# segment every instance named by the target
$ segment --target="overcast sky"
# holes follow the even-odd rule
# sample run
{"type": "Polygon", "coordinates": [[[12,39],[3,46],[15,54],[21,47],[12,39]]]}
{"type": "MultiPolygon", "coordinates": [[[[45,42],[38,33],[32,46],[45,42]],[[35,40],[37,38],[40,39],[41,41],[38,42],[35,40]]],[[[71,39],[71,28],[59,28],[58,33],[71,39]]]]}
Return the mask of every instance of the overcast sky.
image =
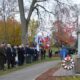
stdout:
{"type": "MultiPolygon", "coordinates": [[[[43,15],[44,16],[46,17],[44,19],[45,19],[42,24],[42,22],[40,26],[43,26],[44,25],[44,27],[46,28],[46,27],[49,27],[53,25],[50,25],[50,21],[49,18],[46,18],[47,16],[43,15]],[[45,21],[45,20],[47,20],[45,21]],[[46,24],[46,25],[45,24],[46,24]]],[[[46,5],[46,3],[43,4],[44,5],[47,7],[47,9],[49,9],[50,10],[51,7],[54,8],[54,7],[52,7],[52,6],[56,5],[55,4],[53,5],[54,2],[54,0],[49,0],[49,3],[46,5]]],[[[80,4],[80,0],[68,0],[70,2],[70,4],[74,5],[73,4],[80,4]]],[[[24,4],[25,6],[28,6],[28,9],[32,0],[24,0],[24,4]]],[[[63,3],[67,3],[67,0],[59,0],[62,1],[63,3]]],[[[34,18],[36,18],[35,14],[33,14],[34,18]]],[[[16,15],[19,20],[19,15],[16,15]]],[[[53,18],[50,18],[53,19],[53,18]]],[[[41,3],[42,4],[42,3],[41,3]]]]}
{"type": "MultiPolygon", "coordinates": [[[[45,16],[44,20],[45,19],[45,21],[43,21],[43,23],[39,26],[46,27],[44,28],[48,28],[53,25],[50,24],[49,18],[46,18],[46,16],[44,15],[42,16],[45,16]],[[47,25],[45,25],[45,24],[46,24],[47,25]],[[43,26],[43,25],[44,25],[44,26],[43,26]]],[[[67,3],[67,1],[69,1],[71,5],[76,4],[80,4],[80,0],[59,0],[63,2],[63,3],[67,3]]],[[[53,5],[54,1],[55,0],[49,0],[49,2],[47,6],[45,2],[43,5],[45,5],[47,8],[48,9],[52,8],[50,7],[55,8],[51,6],[53,6],[56,4],[53,5]]],[[[24,5],[27,6],[28,6],[28,9],[32,0],[24,0],[24,5]]],[[[20,15],[16,15],[17,19],[20,20],[20,16],[19,18],[20,15]]],[[[73,35],[76,36],[76,33],[74,31],[73,35]]],[[[33,16],[35,16],[34,14],[33,16]]],[[[52,16],[52,18],[53,18],[53,17],[52,16]]],[[[47,30],[48,32],[48,29],[47,30]]]]}
{"type": "MultiPolygon", "coordinates": [[[[72,4],[76,4],[74,3],[79,4],[80,4],[80,0],[67,0],[72,4]]],[[[27,5],[29,9],[30,3],[30,2],[33,0],[24,0],[24,4],[26,7],[27,5]]],[[[53,4],[51,3],[55,1],[53,0],[49,0],[49,2],[48,6],[46,5],[48,8],[49,6],[48,10],[53,4]]],[[[17,20],[21,20],[20,19],[19,15],[16,15],[17,20]]],[[[68,1],[66,0],[60,0],[65,3],[66,2],[68,1]]],[[[3,0],[0,0],[1,1],[3,0]]]]}
{"type": "Polygon", "coordinates": [[[80,4],[80,0],[71,0],[75,3],[80,4]]]}

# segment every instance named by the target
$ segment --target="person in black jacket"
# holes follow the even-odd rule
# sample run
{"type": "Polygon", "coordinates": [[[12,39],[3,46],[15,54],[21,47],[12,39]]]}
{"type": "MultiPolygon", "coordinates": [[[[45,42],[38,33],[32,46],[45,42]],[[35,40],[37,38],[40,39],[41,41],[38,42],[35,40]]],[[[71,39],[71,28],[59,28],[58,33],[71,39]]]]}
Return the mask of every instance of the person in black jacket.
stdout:
{"type": "Polygon", "coordinates": [[[41,60],[44,59],[45,59],[46,52],[44,48],[41,48],[41,60]]]}
{"type": "Polygon", "coordinates": [[[5,66],[4,67],[6,57],[4,44],[0,44],[0,70],[4,70],[5,66]]]}
{"type": "Polygon", "coordinates": [[[30,46],[30,53],[29,51],[30,56],[30,60],[31,62],[34,61],[34,50],[33,46],[30,46]]]}
{"type": "Polygon", "coordinates": [[[20,46],[22,46],[21,49],[21,53],[22,57],[21,59],[21,63],[23,66],[25,59],[25,48],[23,44],[20,46]]]}
{"type": "Polygon", "coordinates": [[[18,59],[18,64],[20,67],[21,63],[21,46],[19,46],[17,47],[18,59]]]}
{"type": "Polygon", "coordinates": [[[13,63],[12,60],[13,62],[12,58],[13,60],[12,55],[12,50],[10,49],[12,49],[10,44],[7,44],[6,53],[7,62],[8,68],[9,70],[12,66],[13,68],[13,63]]]}
{"type": "Polygon", "coordinates": [[[21,45],[17,48],[18,52],[18,65],[20,66],[24,64],[24,62],[25,56],[24,58],[25,51],[23,46],[21,45]]]}
{"type": "Polygon", "coordinates": [[[16,47],[15,49],[13,45],[11,48],[12,56],[12,66],[13,68],[16,64],[15,58],[16,56],[16,47]]]}
{"type": "Polygon", "coordinates": [[[37,61],[39,56],[37,51],[38,50],[34,48],[34,61],[37,61]]]}
{"type": "Polygon", "coordinates": [[[52,50],[50,48],[48,54],[49,52],[49,58],[52,58],[52,50]]]}
{"type": "Polygon", "coordinates": [[[30,50],[29,45],[26,45],[25,50],[26,57],[25,60],[26,58],[26,63],[30,63],[30,50]]]}

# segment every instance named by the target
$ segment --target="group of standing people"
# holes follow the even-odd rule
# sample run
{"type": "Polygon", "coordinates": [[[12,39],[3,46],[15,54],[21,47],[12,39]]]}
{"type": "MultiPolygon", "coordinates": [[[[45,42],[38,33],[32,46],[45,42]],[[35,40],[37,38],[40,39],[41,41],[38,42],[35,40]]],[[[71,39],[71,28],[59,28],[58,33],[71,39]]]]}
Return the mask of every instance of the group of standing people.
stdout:
{"type": "MultiPolygon", "coordinates": [[[[22,65],[25,63],[31,63],[40,59],[43,60],[41,59],[45,59],[46,54],[46,50],[43,48],[40,49],[40,51],[36,51],[38,50],[33,46],[26,45],[24,46],[23,44],[18,46],[13,46],[9,44],[0,44],[0,70],[4,70],[5,68],[5,64],[7,64],[7,68],[9,69],[15,67],[17,65],[21,66],[22,65]]],[[[51,55],[52,53],[50,50],[50,54],[49,57],[53,56],[51,55]]]]}

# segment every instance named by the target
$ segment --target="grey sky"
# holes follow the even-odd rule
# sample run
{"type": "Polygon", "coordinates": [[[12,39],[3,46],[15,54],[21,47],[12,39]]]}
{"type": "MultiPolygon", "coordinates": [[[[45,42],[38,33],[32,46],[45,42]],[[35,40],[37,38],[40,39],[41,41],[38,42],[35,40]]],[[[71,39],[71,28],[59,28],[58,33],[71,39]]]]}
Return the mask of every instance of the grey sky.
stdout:
{"type": "Polygon", "coordinates": [[[80,4],[80,0],[72,0],[74,3],[79,4],[80,4]]]}
{"type": "MultiPolygon", "coordinates": [[[[44,27],[46,28],[46,27],[50,27],[51,25],[50,25],[50,20],[49,20],[49,17],[45,16],[45,13],[42,14],[42,16],[44,16],[44,20],[40,26],[43,26],[44,25],[44,27]],[[45,25],[45,24],[47,24],[45,25]]],[[[48,3],[45,2],[45,3],[42,4],[41,2],[41,5],[45,5],[47,7],[47,10],[50,10],[51,7],[52,9],[55,8],[53,7],[55,4],[54,4],[54,0],[49,0],[48,3]],[[53,4],[54,4],[54,5],[53,4]]],[[[32,0],[24,0],[24,5],[27,6],[28,9],[30,7],[30,4],[32,0]]],[[[70,2],[70,4],[74,5],[73,4],[80,4],[80,0],[68,0],[70,2]]],[[[67,0],[59,0],[62,1],[63,3],[67,3],[67,0]]],[[[16,18],[19,20],[20,20],[20,18],[19,15],[16,15],[16,18]]],[[[35,14],[32,15],[32,18],[35,18],[36,19],[36,15],[35,14]]],[[[53,17],[50,18],[53,19],[53,17]]],[[[27,15],[27,14],[26,14],[27,15]]],[[[26,16],[27,17],[27,16],[26,16]]]]}
{"type": "MultiPolygon", "coordinates": [[[[24,0],[24,5],[29,7],[27,7],[28,9],[30,6],[30,4],[32,0],[24,0]]],[[[80,4],[80,0],[67,0],[70,1],[71,4],[76,4],[74,3],[79,4],[80,4]]],[[[49,9],[53,4],[54,0],[50,0],[48,1],[49,3],[50,4],[46,5],[48,8],[49,9]]],[[[19,19],[20,21],[19,15],[16,15],[18,21],[19,19]]],[[[65,3],[66,2],[68,1],[66,0],[60,0],[65,3]]],[[[34,13],[33,17],[35,15],[34,13]]],[[[46,4],[45,2],[44,4],[46,4]]],[[[3,0],[0,0],[1,1],[3,0]]],[[[42,4],[42,3],[41,2],[41,4],[42,4]]],[[[26,13],[26,15],[27,15],[27,14],[26,13]]]]}

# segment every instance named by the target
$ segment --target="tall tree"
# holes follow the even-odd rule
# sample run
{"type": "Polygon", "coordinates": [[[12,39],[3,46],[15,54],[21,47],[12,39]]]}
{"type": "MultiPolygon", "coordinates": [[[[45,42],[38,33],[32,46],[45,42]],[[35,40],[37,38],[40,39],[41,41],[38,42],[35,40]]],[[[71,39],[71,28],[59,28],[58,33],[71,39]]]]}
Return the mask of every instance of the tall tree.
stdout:
{"type": "Polygon", "coordinates": [[[21,20],[22,26],[22,43],[25,44],[28,42],[28,24],[29,26],[30,19],[34,10],[36,10],[39,17],[39,10],[40,8],[44,9],[44,11],[51,13],[50,11],[49,11],[43,6],[37,3],[39,3],[44,2],[48,0],[32,0],[29,10],[28,14],[27,19],[25,19],[24,6],[23,0],[18,0],[20,13],[21,20]]]}
{"type": "MultiPolygon", "coordinates": [[[[72,4],[68,3],[62,2],[59,0],[55,0],[56,4],[57,2],[55,10],[55,15],[56,21],[60,21],[67,26],[63,26],[63,25],[60,27],[67,29],[67,31],[70,31],[68,33],[70,34],[68,35],[73,35],[73,32],[77,32],[78,27],[79,29],[79,24],[80,24],[78,19],[79,19],[80,10],[79,12],[80,6],[78,4],[74,4],[70,3],[72,4]],[[72,29],[68,28],[68,26],[74,28],[72,29]],[[71,32],[70,32],[71,29],[73,31],[71,32]],[[70,30],[69,30],[69,29],[70,29],[70,30]]],[[[75,35],[77,35],[76,33],[75,35]]],[[[55,26],[55,25],[54,24],[54,26],[55,26]]]]}
{"type": "Polygon", "coordinates": [[[21,21],[22,28],[21,26],[22,33],[22,37],[21,37],[23,45],[24,44],[26,44],[28,35],[28,27],[26,25],[26,21],[25,17],[24,8],[23,0],[18,0],[19,8],[21,21]]]}

